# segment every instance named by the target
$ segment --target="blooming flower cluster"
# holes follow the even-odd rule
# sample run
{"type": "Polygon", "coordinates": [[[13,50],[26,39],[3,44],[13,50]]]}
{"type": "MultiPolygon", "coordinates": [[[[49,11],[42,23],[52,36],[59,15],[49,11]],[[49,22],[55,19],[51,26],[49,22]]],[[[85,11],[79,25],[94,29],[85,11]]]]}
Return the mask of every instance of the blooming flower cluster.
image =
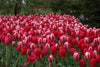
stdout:
{"type": "MultiPolygon", "coordinates": [[[[26,15],[20,16],[21,15],[13,16],[0,16],[0,43],[3,42],[4,42],[6,46],[9,46],[11,42],[13,47],[15,47],[17,44],[17,52],[21,52],[22,55],[26,55],[27,53],[27,58],[30,63],[33,63],[37,61],[37,60],[41,60],[44,56],[51,55],[48,57],[49,65],[51,67],[51,62],[52,64],[54,59],[57,55],[58,52],[61,59],[66,58],[66,53],[68,53],[72,55],[74,60],[79,62],[80,67],[86,67],[86,61],[89,61],[90,63],[90,67],[97,67],[97,64],[100,64],[100,29],[93,28],[89,28],[89,26],[88,25],[84,25],[77,19],[74,16],[66,15],[49,14],[44,16],[42,15],[34,15],[24,16],[26,15]],[[16,40],[20,40],[16,45],[16,42],[15,44],[16,40]],[[81,55],[85,57],[83,59],[81,56],[81,55]],[[77,50],[76,48],[77,46],[77,50]]],[[[27,66],[29,64],[28,62],[27,66]]],[[[24,65],[25,67],[25,64],[24,65]]]]}

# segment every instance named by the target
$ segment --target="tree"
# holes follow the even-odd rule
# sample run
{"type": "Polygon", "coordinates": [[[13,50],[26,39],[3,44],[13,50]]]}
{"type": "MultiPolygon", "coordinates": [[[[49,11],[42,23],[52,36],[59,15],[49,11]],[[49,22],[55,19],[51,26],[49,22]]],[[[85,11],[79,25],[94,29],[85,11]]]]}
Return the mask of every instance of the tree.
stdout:
{"type": "Polygon", "coordinates": [[[15,8],[14,9],[14,13],[15,15],[19,14],[19,13],[21,9],[22,0],[16,0],[15,8]]]}
{"type": "Polygon", "coordinates": [[[0,0],[0,13],[4,15],[6,15],[13,12],[14,6],[16,1],[14,0],[0,0]]]}
{"type": "Polygon", "coordinates": [[[51,8],[54,12],[54,13],[58,11],[58,10],[62,10],[61,11],[62,14],[66,13],[64,14],[74,15],[74,16],[79,18],[82,23],[83,21],[83,24],[88,24],[92,27],[95,26],[96,27],[100,27],[100,23],[99,25],[100,19],[100,13],[99,15],[100,9],[100,3],[99,5],[100,1],[100,0],[57,0],[57,2],[53,1],[52,0],[53,4],[51,2],[51,8]],[[83,18],[81,19],[80,17],[82,14],[83,18]]]}

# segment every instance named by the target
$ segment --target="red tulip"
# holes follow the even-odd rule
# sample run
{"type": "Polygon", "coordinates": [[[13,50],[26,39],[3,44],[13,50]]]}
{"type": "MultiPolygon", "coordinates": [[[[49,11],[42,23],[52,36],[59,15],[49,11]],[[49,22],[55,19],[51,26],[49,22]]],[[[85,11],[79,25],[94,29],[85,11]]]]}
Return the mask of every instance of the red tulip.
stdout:
{"type": "Polygon", "coordinates": [[[78,42],[78,38],[76,38],[72,40],[72,44],[73,46],[77,44],[78,42]]]}
{"type": "Polygon", "coordinates": [[[41,44],[42,44],[43,40],[41,37],[39,38],[38,39],[38,43],[41,44]]]}
{"type": "Polygon", "coordinates": [[[51,56],[52,54],[55,58],[56,57],[57,51],[57,47],[56,46],[52,46],[51,49],[51,56]]]}
{"type": "Polygon", "coordinates": [[[81,48],[82,42],[84,40],[80,39],[82,40],[78,41],[77,47],[80,48],[81,48]]]}
{"type": "Polygon", "coordinates": [[[97,54],[97,51],[95,49],[92,53],[92,58],[96,58],[97,54]]]}
{"type": "Polygon", "coordinates": [[[44,57],[44,51],[42,49],[41,53],[41,57],[44,57]]]}
{"type": "Polygon", "coordinates": [[[31,50],[29,49],[27,49],[27,54],[30,55],[31,54],[31,50]]]}
{"type": "Polygon", "coordinates": [[[89,43],[89,38],[87,37],[84,38],[84,43],[89,43]]]}
{"type": "Polygon", "coordinates": [[[82,58],[79,62],[80,67],[86,67],[86,63],[82,58]]]}
{"type": "Polygon", "coordinates": [[[66,40],[64,41],[71,43],[72,41],[71,37],[67,36],[66,35],[66,40]]]}
{"type": "Polygon", "coordinates": [[[47,35],[46,38],[47,40],[51,40],[50,37],[50,35],[47,35]]]}
{"type": "Polygon", "coordinates": [[[34,50],[35,46],[34,42],[33,44],[32,42],[30,45],[30,48],[34,50]]]}
{"type": "Polygon", "coordinates": [[[74,48],[70,48],[70,54],[72,54],[73,55],[75,51],[75,49],[74,48]]]}
{"type": "Polygon", "coordinates": [[[34,43],[38,43],[38,40],[36,36],[35,36],[33,37],[32,38],[32,42],[34,43]]]}
{"type": "Polygon", "coordinates": [[[81,31],[79,34],[79,37],[80,39],[84,38],[85,34],[86,33],[81,31]]]}
{"type": "Polygon", "coordinates": [[[85,50],[84,49],[88,47],[88,44],[84,43],[82,43],[81,47],[81,51],[85,50]]]}
{"type": "Polygon", "coordinates": [[[100,52],[100,45],[98,45],[98,52],[100,52]]]}
{"type": "Polygon", "coordinates": [[[65,58],[66,57],[66,53],[65,49],[59,49],[59,52],[60,58],[65,58]]]}
{"type": "Polygon", "coordinates": [[[48,41],[47,40],[46,38],[43,38],[43,42],[44,44],[48,41]]]}
{"type": "Polygon", "coordinates": [[[92,44],[90,44],[88,48],[88,50],[93,51],[94,49],[94,45],[92,44]]]}
{"type": "Polygon", "coordinates": [[[96,62],[100,64],[100,55],[99,53],[96,57],[96,62]]]}
{"type": "Polygon", "coordinates": [[[19,42],[17,43],[19,47],[20,45],[22,48],[22,42],[19,42]]]}
{"type": "Polygon", "coordinates": [[[51,67],[51,63],[52,63],[54,59],[53,55],[50,55],[49,58],[49,67],[51,67]]]}
{"type": "Polygon", "coordinates": [[[52,63],[54,59],[53,55],[50,55],[49,58],[49,63],[52,63]]]}
{"type": "Polygon", "coordinates": [[[27,53],[27,48],[25,47],[23,47],[21,51],[21,54],[24,55],[27,53]]]}
{"type": "Polygon", "coordinates": [[[65,42],[64,45],[65,50],[68,50],[71,45],[67,42],[65,42]]]}
{"type": "Polygon", "coordinates": [[[44,54],[47,55],[49,54],[50,45],[47,43],[44,47],[44,54]]]}
{"type": "Polygon", "coordinates": [[[96,38],[94,38],[93,42],[95,45],[98,44],[98,39],[96,38]]]}
{"type": "Polygon", "coordinates": [[[39,46],[37,45],[35,45],[35,48],[39,48],[39,46]]]}
{"type": "Polygon", "coordinates": [[[98,39],[98,43],[100,44],[100,37],[96,38],[98,39]]]}
{"type": "Polygon", "coordinates": [[[17,52],[20,52],[21,50],[21,45],[18,45],[17,48],[17,52]]]}
{"type": "Polygon", "coordinates": [[[62,43],[64,43],[66,38],[65,37],[63,34],[61,37],[60,35],[59,41],[62,43]]]}
{"type": "Polygon", "coordinates": [[[0,44],[2,40],[0,36],[0,44]]]}
{"type": "Polygon", "coordinates": [[[26,46],[28,47],[26,48],[30,48],[30,46],[32,43],[33,42],[28,42],[26,46]]]}
{"type": "Polygon", "coordinates": [[[55,34],[51,33],[50,38],[52,41],[54,39],[54,35],[55,34]]]}
{"type": "Polygon", "coordinates": [[[6,43],[4,44],[9,46],[12,40],[10,36],[9,37],[7,36],[6,35],[5,40],[4,42],[6,43]]]}
{"type": "Polygon", "coordinates": [[[90,61],[90,67],[97,67],[97,65],[96,60],[92,58],[90,61]]]}
{"type": "Polygon", "coordinates": [[[29,62],[25,63],[24,63],[23,67],[26,67],[29,66],[29,62]],[[26,66],[26,65],[27,65],[28,66],[26,66]]]}
{"type": "Polygon", "coordinates": [[[57,43],[56,42],[55,46],[57,49],[58,51],[59,49],[59,47],[57,43]]]}
{"type": "Polygon", "coordinates": [[[27,57],[30,62],[33,63],[37,60],[36,56],[32,53],[31,55],[27,57]]]}
{"type": "Polygon", "coordinates": [[[71,35],[74,39],[76,37],[76,33],[73,29],[71,32],[71,35]]]}
{"type": "Polygon", "coordinates": [[[35,48],[33,52],[35,55],[39,57],[41,53],[40,49],[36,48],[35,48]]]}

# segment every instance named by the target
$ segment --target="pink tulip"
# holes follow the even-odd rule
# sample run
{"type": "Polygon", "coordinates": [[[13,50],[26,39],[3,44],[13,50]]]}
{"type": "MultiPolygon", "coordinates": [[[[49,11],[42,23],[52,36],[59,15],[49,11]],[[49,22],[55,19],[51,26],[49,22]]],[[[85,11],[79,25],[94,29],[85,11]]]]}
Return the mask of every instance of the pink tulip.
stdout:
{"type": "Polygon", "coordinates": [[[65,42],[64,45],[65,50],[68,50],[71,45],[69,44],[71,43],[65,42]]]}
{"type": "Polygon", "coordinates": [[[78,52],[74,52],[73,56],[74,60],[78,61],[80,58],[80,53],[78,52]]]}
{"type": "Polygon", "coordinates": [[[100,52],[100,45],[98,45],[98,52],[100,52]]]}
{"type": "Polygon", "coordinates": [[[50,55],[49,58],[49,67],[51,67],[51,63],[52,63],[54,59],[53,55],[50,55]]]}
{"type": "Polygon", "coordinates": [[[9,46],[12,40],[10,36],[9,37],[7,36],[6,35],[5,40],[4,42],[6,43],[4,44],[9,46]]]}
{"type": "Polygon", "coordinates": [[[90,52],[85,52],[84,57],[84,58],[87,62],[90,58],[90,54],[91,56],[90,52]]]}
{"type": "Polygon", "coordinates": [[[12,45],[14,48],[16,44],[15,41],[12,41],[12,45]]]}

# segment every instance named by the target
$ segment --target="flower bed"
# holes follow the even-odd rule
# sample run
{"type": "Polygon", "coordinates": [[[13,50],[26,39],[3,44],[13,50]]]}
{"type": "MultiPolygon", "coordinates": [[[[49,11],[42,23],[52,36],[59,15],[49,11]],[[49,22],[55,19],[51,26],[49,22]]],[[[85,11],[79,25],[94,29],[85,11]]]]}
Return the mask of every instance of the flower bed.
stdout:
{"type": "Polygon", "coordinates": [[[43,15],[39,15],[19,16],[21,15],[13,16],[0,16],[0,46],[4,45],[5,43],[6,47],[5,56],[6,61],[0,61],[2,63],[4,63],[3,66],[9,66],[10,64],[10,62],[9,62],[12,58],[11,54],[12,55],[17,55],[16,59],[17,58],[20,63],[21,64],[19,65],[17,64],[17,60],[12,61],[15,62],[16,62],[14,65],[20,66],[21,65],[22,65],[25,67],[29,66],[30,67],[34,67],[32,66],[39,67],[67,67],[74,66],[79,67],[77,66],[84,67],[95,67],[100,66],[100,29],[93,28],[89,28],[89,26],[88,25],[84,25],[77,19],[74,16],[66,15],[49,14],[44,16],[43,15]],[[12,51],[13,49],[17,51],[12,51]]]}

